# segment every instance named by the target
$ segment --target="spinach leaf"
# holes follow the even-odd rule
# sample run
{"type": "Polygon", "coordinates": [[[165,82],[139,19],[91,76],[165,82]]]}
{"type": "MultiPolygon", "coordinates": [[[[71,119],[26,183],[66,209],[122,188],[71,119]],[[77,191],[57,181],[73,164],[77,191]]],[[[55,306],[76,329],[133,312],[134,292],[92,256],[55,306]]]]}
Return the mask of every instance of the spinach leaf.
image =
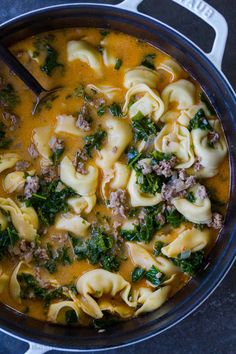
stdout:
{"type": "Polygon", "coordinates": [[[17,93],[14,88],[11,84],[6,84],[6,85],[0,88],[0,105],[5,109],[12,111],[15,107],[20,101],[20,99],[17,93]]]}
{"type": "Polygon", "coordinates": [[[135,241],[149,243],[151,240],[156,231],[161,230],[159,229],[163,226],[157,221],[157,217],[159,213],[160,213],[162,208],[162,204],[157,205],[159,206],[151,207],[147,207],[143,209],[144,217],[143,215],[143,220],[139,222],[139,224],[134,226],[134,229],[130,230],[122,229],[120,231],[121,236],[127,241],[135,241]]]}
{"type": "Polygon", "coordinates": [[[163,183],[163,179],[154,172],[144,175],[139,168],[135,168],[136,172],[136,182],[139,186],[141,191],[144,193],[149,193],[154,195],[162,190],[161,189],[163,183]]]}
{"type": "Polygon", "coordinates": [[[156,56],[156,54],[147,54],[142,61],[141,64],[142,65],[148,68],[153,70],[155,69],[154,60],[156,56]]]}
{"type": "Polygon", "coordinates": [[[33,206],[37,213],[39,217],[41,222],[45,225],[51,225],[54,223],[56,215],[60,212],[64,212],[68,211],[67,199],[77,194],[71,188],[66,186],[61,189],[57,189],[59,182],[63,186],[65,185],[59,180],[54,181],[50,182],[45,182],[44,180],[40,180],[40,187],[37,194],[33,194],[31,198],[26,201],[27,206],[33,206]]]}
{"type": "Polygon", "coordinates": [[[67,310],[65,313],[65,321],[67,325],[69,325],[74,324],[78,322],[78,318],[76,312],[73,310],[67,310]]]}
{"type": "Polygon", "coordinates": [[[213,107],[208,98],[204,92],[201,92],[200,94],[200,98],[203,103],[205,103],[205,104],[207,107],[211,115],[216,115],[215,109],[213,107]]]}
{"type": "Polygon", "coordinates": [[[146,272],[145,269],[138,267],[137,267],[133,270],[132,275],[132,282],[136,282],[144,278],[146,272]]]}
{"type": "Polygon", "coordinates": [[[52,155],[51,158],[52,161],[54,166],[55,166],[59,165],[60,161],[60,159],[65,149],[64,146],[63,148],[55,150],[52,155]]]}
{"type": "Polygon", "coordinates": [[[9,148],[9,146],[12,142],[12,140],[6,137],[6,128],[4,124],[0,122],[0,148],[5,149],[9,148]]]}
{"type": "Polygon", "coordinates": [[[119,58],[117,58],[116,61],[114,68],[115,70],[119,70],[122,65],[122,60],[119,58]]]}
{"type": "Polygon", "coordinates": [[[189,193],[188,191],[186,198],[189,202],[194,203],[196,200],[194,193],[191,191],[189,193]]]}
{"type": "Polygon", "coordinates": [[[84,139],[85,143],[83,150],[89,157],[91,157],[92,151],[94,148],[98,150],[100,150],[102,146],[102,144],[107,135],[108,134],[104,131],[99,129],[95,134],[86,136],[84,139]]]}
{"type": "Polygon", "coordinates": [[[180,225],[185,219],[182,214],[181,214],[176,210],[178,209],[171,209],[173,210],[166,211],[165,214],[166,219],[167,223],[171,225],[172,227],[177,228],[180,226],[180,225]]]}
{"type": "Polygon", "coordinates": [[[134,140],[137,141],[143,140],[147,141],[150,136],[152,135],[156,135],[157,133],[157,128],[155,125],[155,124],[150,118],[144,117],[142,113],[140,112],[138,112],[132,119],[132,127],[134,131],[134,140]]]}
{"type": "Polygon", "coordinates": [[[164,248],[164,243],[160,241],[156,241],[154,245],[153,253],[155,256],[159,256],[162,254],[161,250],[163,246],[164,248]]]}
{"type": "Polygon", "coordinates": [[[100,329],[108,329],[115,325],[116,324],[120,322],[121,322],[121,318],[117,316],[112,315],[108,313],[105,313],[103,317],[100,319],[94,319],[92,323],[93,323],[94,328],[99,330],[100,329]]]}
{"type": "Polygon", "coordinates": [[[14,247],[14,246],[17,242],[19,240],[19,236],[16,230],[13,225],[14,224],[9,224],[7,228],[4,230],[0,230],[0,260],[5,256],[7,252],[9,247],[14,247]]]}
{"type": "Polygon", "coordinates": [[[109,109],[112,115],[116,117],[122,117],[123,115],[121,107],[118,103],[113,102],[109,107],[109,109]]]}
{"type": "Polygon", "coordinates": [[[146,273],[145,278],[155,286],[157,287],[158,286],[164,281],[165,277],[165,275],[157,268],[153,265],[146,273]]]}
{"type": "Polygon", "coordinates": [[[130,147],[130,148],[127,153],[128,162],[128,166],[130,167],[134,167],[134,166],[141,157],[142,155],[142,153],[139,153],[134,147],[130,147]]]}
{"type": "Polygon", "coordinates": [[[46,56],[44,64],[40,66],[41,71],[46,73],[49,76],[51,76],[54,70],[58,67],[64,68],[63,67],[65,66],[63,64],[58,62],[58,58],[59,54],[58,53],[53,47],[48,44],[45,47],[46,52],[46,56]]]}
{"type": "Polygon", "coordinates": [[[178,257],[172,259],[174,263],[175,264],[180,267],[183,272],[187,273],[192,276],[194,276],[196,273],[201,267],[203,263],[204,259],[204,252],[202,251],[198,251],[190,254],[190,256],[186,259],[181,259],[181,255],[178,255],[178,257]]]}
{"type": "Polygon", "coordinates": [[[103,116],[106,112],[107,107],[105,106],[107,105],[102,104],[102,106],[101,104],[97,110],[97,114],[99,117],[103,116]]]}
{"type": "Polygon", "coordinates": [[[190,121],[188,127],[189,131],[200,128],[200,129],[205,130],[213,131],[213,129],[208,120],[206,117],[205,113],[203,109],[199,109],[198,111],[190,121]]]}

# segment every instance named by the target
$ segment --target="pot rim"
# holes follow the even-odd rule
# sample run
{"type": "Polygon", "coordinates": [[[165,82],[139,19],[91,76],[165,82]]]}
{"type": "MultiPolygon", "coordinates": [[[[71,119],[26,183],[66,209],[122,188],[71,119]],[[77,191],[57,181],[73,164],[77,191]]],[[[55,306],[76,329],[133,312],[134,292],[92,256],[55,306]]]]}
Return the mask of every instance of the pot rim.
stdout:
{"type": "MultiPolygon", "coordinates": [[[[234,100],[236,106],[236,96],[233,88],[226,77],[223,72],[218,69],[209,59],[201,48],[185,36],[165,23],[145,14],[134,12],[128,9],[124,9],[111,4],[98,4],[90,2],[92,3],[67,3],[48,6],[32,10],[8,20],[4,22],[0,25],[0,31],[7,28],[8,26],[16,24],[18,21],[26,19],[36,15],[50,12],[56,10],[83,8],[100,8],[111,9],[119,14],[124,13],[128,13],[135,17],[142,17],[155,24],[159,24],[169,31],[172,32],[195,51],[195,53],[202,57],[215,71],[218,76],[227,84],[230,93],[234,100]]],[[[53,340],[47,341],[33,338],[34,343],[46,345],[50,345],[50,350],[53,349],[59,350],[64,349],[71,352],[87,352],[116,349],[124,347],[144,341],[164,332],[180,322],[190,315],[202,305],[220,284],[228,273],[234,263],[236,256],[236,250],[231,250],[228,260],[221,271],[217,276],[213,283],[207,286],[205,285],[206,289],[201,289],[201,295],[194,294],[198,297],[193,304],[187,304],[187,309],[177,316],[177,318],[173,319],[156,332],[151,330],[149,334],[145,334],[138,336],[134,339],[129,339],[119,345],[99,347],[100,348],[78,349],[74,346],[69,348],[62,345],[56,345],[55,347],[51,344],[53,340]]],[[[6,325],[2,328],[0,328],[1,331],[17,339],[30,343],[32,339],[30,333],[26,333],[25,337],[19,335],[13,330],[9,329],[10,326],[6,325]]],[[[187,303],[190,300],[187,298],[181,302],[180,307],[187,303]]],[[[201,288],[209,280],[206,279],[202,281],[201,288]]],[[[233,181],[231,180],[230,190],[232,190],[233,181]]],[[[181,309],[177,305],[177,310],[181,312],[181,309]]],[[[231,243],[236,243],[236,240],[231,240],[231,243]]],[[[170,311],[177,312],[176,309],[170,311]]],[[[224,253],[225,249],[221,252],[224,253]]]]}

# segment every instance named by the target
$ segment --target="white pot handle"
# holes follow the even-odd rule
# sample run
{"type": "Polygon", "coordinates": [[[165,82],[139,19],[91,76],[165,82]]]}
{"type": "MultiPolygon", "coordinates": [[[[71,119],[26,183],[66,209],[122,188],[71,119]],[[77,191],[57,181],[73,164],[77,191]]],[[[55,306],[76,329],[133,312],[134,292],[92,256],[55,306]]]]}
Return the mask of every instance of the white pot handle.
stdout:
{"type": "MultiPolygon", "coordinates": [[[[209,53],[205,53],[214,65],[220,70],[221,70],[222,61],[225,49],[228,33],[228,25],[223,15],[219,13],[216,9],[209,5],[203,0],[171,0],[184,7],[199,17],[203,20],[213,28],[215,32],[215,39],[213,44],[212,49],[209,53]]],[[[118,5],[118,7],[136,12],[138,12],[137,7],[144,0],[124,0],[118,5]]]]}
{"type": "Polygon", "coordinates": [[[23,354],[43,354],[53,349],[53,348],[39,344],[34,343],[32,342],[28,342],[29,346],[29,349],[23,354]]]}

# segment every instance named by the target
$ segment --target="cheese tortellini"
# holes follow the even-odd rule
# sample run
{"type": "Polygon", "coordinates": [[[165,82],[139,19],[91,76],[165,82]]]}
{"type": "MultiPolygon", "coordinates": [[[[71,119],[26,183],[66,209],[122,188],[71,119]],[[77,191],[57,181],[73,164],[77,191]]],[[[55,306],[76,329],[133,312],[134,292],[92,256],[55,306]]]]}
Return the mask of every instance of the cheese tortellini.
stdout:
{"type": "Polygon", "coordinates": [[[156,71],[149,69],[148,68],[143,66],[139,66],[126,72],[124,78],[124,87],[128,89],[138,84],[144,84],[150,87],[151,88],[156,88],[156,86],[158,79],[158,75],[156,71]]]}
{"type": "Polygon", "coordinates": [[[82,212],[86,212],[84,213],[89,214],[95,206],[96,205],[96,201],[97,199],[95,193],[94,195],[81,197],[73,197],[69,199],[68,200],[68,204],[73,210],[76,214],[80,214],[82,212]]]}
{"type": "Polygon", "coordinates": [[[191,133],[194,149],[195,154],[200,160],[202,167],[197,173],[198,177],[207,178],[215,176],[218,172],[218,168],[224,159],[227,154],[227,145],[218,120],[211,121],[210,123],[215,131],[219,134],[220,138],[213,146],[209,146],[208,135],[209,131],[200,129],[193,129],[191,133]]]}
{"type": "Polygon", "coordinates": [[[204,199],[200,198],[199,194],[198,193],[199,184],[196,185],[190,189],[190,192],[192,192],[194,197],[194,201],[190,202],[190,201],[184,198],[179,197],[174,199],[172,203],[179,212],[188,220],[194,223],[199,224],[206,224],[210,222],[212,216],[211,207],[211,203],[209,197],[206,196],[204,199]]]}
{"type": "Polygon", "coordinates": [[[74,215],[70,213],[65,214],[61,215],[57,218],[55,225],[56,229],[63,230],[70,232],[79,237],[86,237],[88,234],[88,229],[90,225],[87,221],[78,215],[74,215]]]}
{"type": "Polygon", "coordinates": [[[97,49],[92,45],[88,42],[83,40],[75,41],[77,40],[72,40],[67,43],[67,51],[68,61],[70,62],[78,59],[88,64],[95,72],[100,73],[101,73],[101,69],[102,65],[100,55],[97,49]]]}
{"type": "Polygon", "coordinates": [[[157,91],[144,84],[138,84],[131,87],[126,94],[125,100],[125,104],[123,108],[123,112],[127,115],[127,111],[130,117],[131,118],[140,112],[143,116],[147,116],[152,117],[155,122],[160,118],[164,111],[164,104],[159,95],[157,91]],[[131,98],[135,95],[139,95],[143,94],[142,98],[139,99],[129,107],[131,98]]]}
{"type": "Polygon", "coordinates": [[[7,169],[9,169],[15,166],[16,162],[20,160],[20,158],[18,154],[14,153],[5,153],[0,155],[0,173],[7,169]]]}
{"type": "Polygon", "coordinates": [[[102,318],[103,314],[97,302],[93,297],[100,298],[104,294],[108,294],[113,297],[118,293],[123,301],[131,307],[136,305],[129,300],[129,295],[131,287],[129,283],[121,276],[117,274],[101,269],[97,269],[88,272],[81,276],[78,280],[76,285],[78,293],[82,296],[79,299],[80,305],[84,312],[95,318],[102,318]]]}
{"type": "Polygon", "coordinates": [[[76,136],[81,137],[79,136],[84,136],[85,134],[82,130],[77,127],[76,126],[76,119],[71,115],[59,115],[56,117],[57,121],[55,129],[55,133],[58,134],[64,135],[67,134],[76,136]]]}
{"type": "Polygon", "coordinates": [[[103,148],[99,151],[99,156],[96,160],[96,164],[102,169],[105,170],[113,167],[114,163],[117,161],[128,145],[132,139],[132,132],[131,127],[126,120],[117,119],[113,118],[108,118],[105,124],[105,128],[107,129],[107,140],[103,148]]]}
{"type": "Polygon", "coordinates": [[[194,84],[187,80],[183,79],[182,79],[172,83],[165,87],[161,95],[162,100],[164,101],[166,109],[168,107],[169,103],[174,103],[174,102],[178,104],[177,107],[179,109],[187,109],[194,105],[195,101],[195,88],[194,84]]]}
{"type": "Polygon", "coordinates": [[[40,155],[44,158],[49,160],[52,154],[49,144],[49,143],[51,136],[51,127],[49,126],[44,126],[42,127],[34,128],[32,138],[33,142],[37,149],[40,155]]]}
{"type": "Polygon", "coordinates": [[[66,324],[66,311],[70,310],[74,311],[75,314],[78,320],[79,320],[81,311],[76,302],[70,300],[66,300],[58,303],[51,304],[49,307],[49,309],[47,317],[48,321],[53,323],[66,324]]]}
{"type": "Polygon", "coordinates": [[[192,166],[195,160],[192,145],[192,141],[190,133],[188,129],[182,126],[177,123],[167,123],[163,128],[156,138],[154,143],[157,150],[164,153],[168,153],[176,155],[179,162],[176,166],[176,168],[188,168],[192,166]]]}
{"type": "Polygon", "coordinates": [[[97,186],[98,180],[98,171],[97,167],[93,165],[89,165],[87,168],[87,174],[83,174],[76,172],[75,168],[73,165],[71,160],[66,156],[65,156],[61,162],[60,165],[60,174],[62,182],[76,191],[79,195],[84,196],[91,196],[95,194],[97,186]]]}
{"type": "Polygon", "coordinates": [[[0,208],[6,212],[9,212],[12,222],[14,226],[18,232],[20,237],[28,241],[33,241],[35,238],[37,234],[38,222],[38,217],[35,211],[32,207],[27,207],[23,205],[20,208],[12,199],[8,198],[0,198],[0,208]]]}
{"type": "Polygon", "coordinates": [[[194,252],[201,250],[206,247],[210,240],[210,235],[209,230],[201,230],[194,228],[192,228],[184,231],[177,236],[177,238],[166,246],[162,248],[162,253],[167,256],[170,257],[176,257],[183,252],[189,251],[194,252]]]}

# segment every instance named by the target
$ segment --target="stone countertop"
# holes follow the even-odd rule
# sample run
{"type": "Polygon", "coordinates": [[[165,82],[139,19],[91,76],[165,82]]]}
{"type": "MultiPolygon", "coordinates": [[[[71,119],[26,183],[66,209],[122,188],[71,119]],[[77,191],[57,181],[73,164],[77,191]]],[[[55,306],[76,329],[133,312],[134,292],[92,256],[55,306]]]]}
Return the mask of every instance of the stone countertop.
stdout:
{"type": "MultiPolygon", "coordinates": [[[[109,354],[144,354],[148,353],[175,354],[234,354],[236,345],[236,327],[235,304],[236,284],[235,280],[236,276],[236,265],[234,265],[219,287],[199,309],[179,324],[162,334],[147,341],[121,349],[108,351],[109,354]]],[[[140,10],[171,25],[189,37],[205,50],[209,52],[214,36],[213,31],[208,30],[208,26],[187,11],[174,4],[169,0],[146,0],[140,6],[140,10]]],[[[226,75],[235,89],[236,87],[236,72],[235,68],[236,56],[236,36],[235,29],[236,7],[236,0],[208,0],[208,2],[222,13],[228,22],[229,26],[229,37],[226,48],[226,51],[223,63],[223,70],[226,75]]],[[[0,23],[15,16],[36,8],[62,3],[69,2],[65,0],[1,0],[0,23]]],[[[0,354],[24,354],[28,345],[5,334],[0,333],[0,354]]],[[[106,1],[104,0],[100,2],[115,4],[119,1],[106,1]]],[[[48,353],[66,353],[61,351],[51,351],[48,353]]],[[[81,2],[77,1],[70,0],[70,2],[81,2]]],[[[84,3],[89,1],[83,0],[84,3]]]]}

